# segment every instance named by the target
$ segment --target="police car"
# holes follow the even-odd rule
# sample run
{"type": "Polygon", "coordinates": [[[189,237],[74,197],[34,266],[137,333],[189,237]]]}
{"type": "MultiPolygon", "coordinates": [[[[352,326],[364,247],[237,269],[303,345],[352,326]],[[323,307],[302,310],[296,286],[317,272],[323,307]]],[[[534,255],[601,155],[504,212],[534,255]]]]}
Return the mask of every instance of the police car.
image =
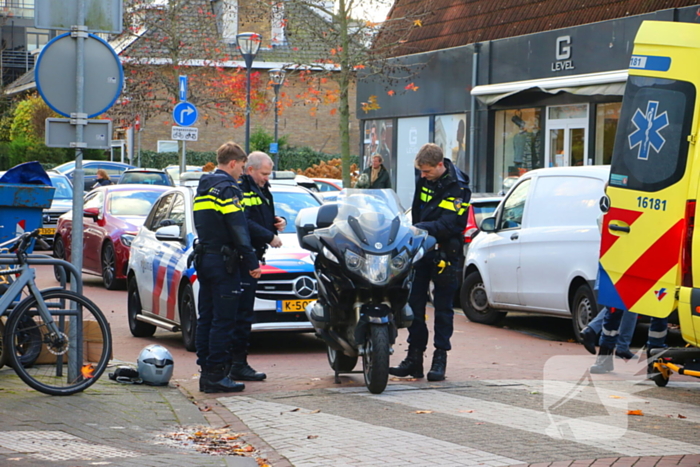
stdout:
{"type": "MultiPolygon", "coordinates": [[[[136,337],[151,337],[159,326],[173,332],[182,331],[184,346],[192,352],[195,348],[198,287],[197,274],[193,266],[186,264],[196,237],[193,215],[193,199],[196,188],[181,186],[167,191],[156,201],[138,234],[132,242],[127,275],[128,305],[128,320],[131,333],[136,337]]],[[[285,230],[279,234],[283,244],[282,248],[268,249],[256,293],[254,331],[309,331],[313,329],[304,312],[306,305],[316,299],[317,288],[312,261],[308,252],[300,248],[295,231],[295,218],[300,209],[317,206],[321,203],[307,190],[301,187],[272,185],[271,191],[274,197],[276,214],[287,219],[285,230]]]]}

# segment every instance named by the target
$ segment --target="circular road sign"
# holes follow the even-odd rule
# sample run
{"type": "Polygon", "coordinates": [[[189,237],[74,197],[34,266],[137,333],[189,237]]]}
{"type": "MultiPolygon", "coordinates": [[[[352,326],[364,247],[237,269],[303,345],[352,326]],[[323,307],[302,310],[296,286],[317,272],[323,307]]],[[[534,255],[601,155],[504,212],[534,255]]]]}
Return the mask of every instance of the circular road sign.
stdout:
{"type": "MultiPolygon", "coordinates": [[[[38,91],[49,107],[61,115],[67,117],[76,112],[76,89],[77,61],[76,40],[67,33],[56,37],[47,43],[38,57],[35,68],[35,80],[38,91]]],[[[122,66],[118,57],[107,42],[91,33],[84,41],[84,99],[83,111],[91,118],[103,113],[113,105],[121,92],[124,78],[122,66]]]]}
{"type": "Polygon", "coordinates": [[[176,125],[185,127],[193,125],[196,121],[198,117],[198,112],[194,104],[187,102],[180,102],[176,104],[173,110],[173,118],[176,124],[176,125]]]}

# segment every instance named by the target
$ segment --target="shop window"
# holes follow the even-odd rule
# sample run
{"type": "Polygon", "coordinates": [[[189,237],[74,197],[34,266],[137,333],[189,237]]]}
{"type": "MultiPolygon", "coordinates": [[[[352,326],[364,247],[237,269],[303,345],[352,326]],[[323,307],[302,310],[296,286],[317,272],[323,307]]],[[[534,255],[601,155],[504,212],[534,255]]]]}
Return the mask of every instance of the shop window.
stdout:
{"type": "Polygon", "coordinates": [[[544,146],[541,128],[542,124],[543,112],[541,108],[526,108],[520,109],[497,111],[495,117],[494,166],[494,191],[507,190],[521,174],[533,169],[544,167],[544,146]]]}
{"type": "Polygon", "coordinates": [[[621,106],[621,102],[598,104],[596,108],[595,154],[595,165],[607,165],[611,163],[616,130],[618,125],[621,106]]]}

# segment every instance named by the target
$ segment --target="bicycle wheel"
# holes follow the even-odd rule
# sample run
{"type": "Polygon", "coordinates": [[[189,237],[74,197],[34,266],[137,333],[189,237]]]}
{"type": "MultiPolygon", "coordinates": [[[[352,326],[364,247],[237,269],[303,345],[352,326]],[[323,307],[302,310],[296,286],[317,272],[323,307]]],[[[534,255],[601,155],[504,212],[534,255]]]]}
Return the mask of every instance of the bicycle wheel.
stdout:
{"type": "Polygon", "coordinates": [[[107,366],[111,354],[112,340],[108,322],[97,306],[90,300],[74,292],[65,290],[47,290],[40,293],[50,312],[53,320],[60,332],[58,336],[52,336],[48,327],[39,313],[36,300],[33,296],[18,305],[11,315],[6,325],[5,343],[9,359],[16,373],[29,386],[43,393],[53,395],[70,395],[88,388],[102,375],[107,366]],[[35,351],[40,347],[40,354],[32,365],[27,365],[24,356],[29,350],[35,351]],[[35,336],[31,340],[26,336],[35,336]]]}

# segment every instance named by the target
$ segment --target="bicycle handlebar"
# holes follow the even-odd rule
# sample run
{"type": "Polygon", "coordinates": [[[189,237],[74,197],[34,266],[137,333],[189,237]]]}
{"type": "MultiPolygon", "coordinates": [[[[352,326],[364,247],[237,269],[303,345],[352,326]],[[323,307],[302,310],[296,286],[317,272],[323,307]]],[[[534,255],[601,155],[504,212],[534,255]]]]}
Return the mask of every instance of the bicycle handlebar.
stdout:
{"type": "Polygon", "coordinates": [[[31,239],[39,237],[39,229],[35,229],[34,231],[30,232],[26,232],[21,235],[15,239],[14,243],[9,249],[9,253],[16,253],[18,260],[22,254],[24,255],[29,246],[31,239]]]}

